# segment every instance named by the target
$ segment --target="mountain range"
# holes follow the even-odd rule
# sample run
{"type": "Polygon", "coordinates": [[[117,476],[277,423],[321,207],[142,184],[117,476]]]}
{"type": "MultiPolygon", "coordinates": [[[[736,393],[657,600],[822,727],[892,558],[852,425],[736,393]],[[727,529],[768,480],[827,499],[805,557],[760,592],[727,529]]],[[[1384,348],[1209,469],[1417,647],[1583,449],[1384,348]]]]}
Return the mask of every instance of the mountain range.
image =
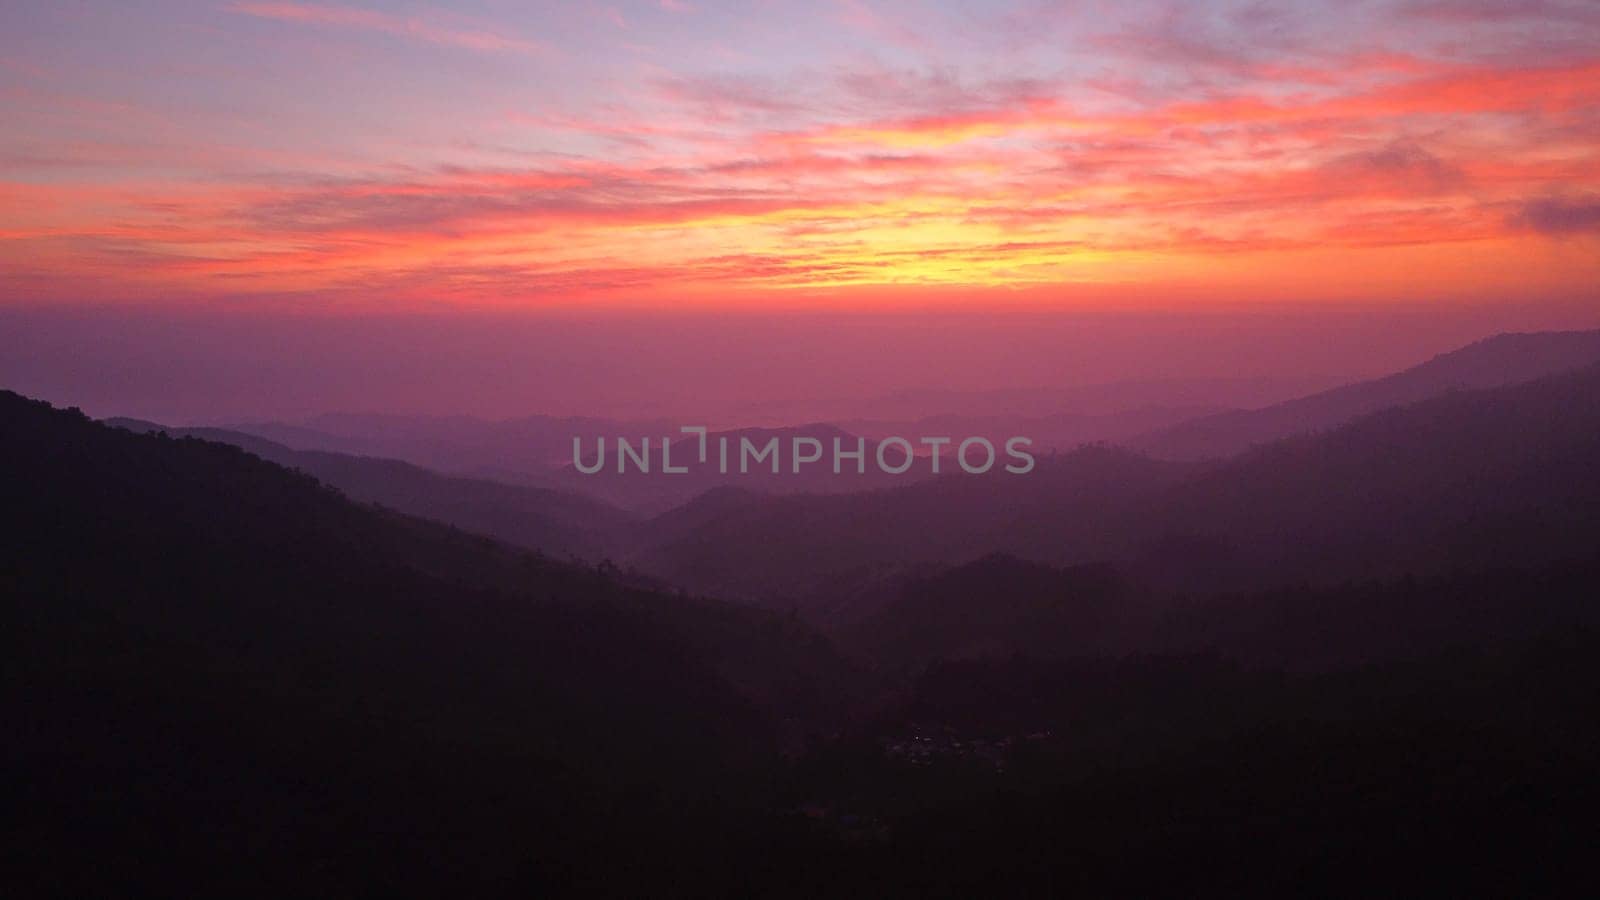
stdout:
{"type": "Polygon", "coordinates": [[[1329,428],[1382,409],[1417,402],[1449,391],[1483,389],[1519,383],[1600,362],[1600,331],[1498,334],[1386,377],[1347,385],[1260,408],[1225,412],[1158,429],[1127,442],[1130,447],[1160,458],[1197,459],[1228,456],[1272,440],[1329,428]]]}
{"type": "Polygon", "coordinates": [[[298,449],[237,432],[106,421],[0,391],[0,508],[12,537],[0,547],[0,638],[9,842],[22,896],[100,896],[148,884],[208,895],[742,896],[1201,893],[1289,895],[1309,880],[1334,892],[1552,893],[1587,873],[1590,846],[1579,824],[1599,799],[1600,605],[1600,367],[1580,351],[1587,339],[1520,337],[1485,342],[1419,368],[1477,374],[1420,397],[1414,369],[1386,407],[1342,406],[1351,415],[1218,458],[1163,459],[1104,444],[1044,456],[1027,477],[950,475],[853,493],[766,493],[719,483],[660,513],[638,515],[568,491],[441,474],[398,460],[298,449]]]}
{"type": "Polygon", "coordinates": [[[620,535],[637,517],[604,502],[576,492],[440,473],[396,459],[314,450],[298,450],[255,435],[219,428],[176,428],[151,422],[124,418],[109,418],[104,424],[139,433],[160,433],[228,444],[280,465],[300,471],[334,487],[355,501],[378,504],[404,513],[432,519],[562,559],[576,557],[594,562],[605,558],[620,535]]]}
{"type": "Polygon", "coordinates": [[[718,496],[714,510],[665,518],[650,543],[629,559],[665,579],[721,594],[811,609],[822,619],[863,615],[898,578],[914,577],[929,566],[964,562],[998,551],[1057,566],[1111,561],[1154,589],[1202,591],[1262,587],[1292,578],[1316,583],[1446,570],[1488,559],[1537,565],[1581,549],[1600,508],[1600,367],[1592,366],[1524,383],[1488,389],[1449,391],[1427,400],[1371,413],[1330,430],[1286,438],[1217,462],[1158,461],[1121,448],[1094,446],[1041,458],[1036,471],[1023,478],[953,475],[889,490],[834,496],[718,496]]]}

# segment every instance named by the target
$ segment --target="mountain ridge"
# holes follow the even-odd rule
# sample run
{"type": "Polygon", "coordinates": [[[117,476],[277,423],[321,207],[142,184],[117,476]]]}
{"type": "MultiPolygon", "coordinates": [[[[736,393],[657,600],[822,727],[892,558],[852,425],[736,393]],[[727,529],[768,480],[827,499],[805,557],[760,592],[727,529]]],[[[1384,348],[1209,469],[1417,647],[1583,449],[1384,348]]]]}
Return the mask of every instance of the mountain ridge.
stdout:
{"type": "Polygon", "coordinates": [[[1491,388],[1526,382],[1600,361],[1600,330],[1501,333],[1437,355],[1425,362],[1385,377],[1346,385],[1258,409],[1224,412],[1147,433],[1127,441],[1129,446],[1160,458],[1190,460],[1229,456],[1259,444],[1300,433],[1329,428],[1384,408],[1415,402],[1450,390],[1491,388]]]}
{"type": "Polygon", "coordinates": [[[271,462],[302,471],[334,487],[359,502],[378,503],[397,510],[485,534],[559,558],[574,557],[596,562],[612,554],[618,536],[636,521],[629,513],[588,495],[553,488],[519,485],[442,473],[401,460],[316,450],[298,450],[261,436],[226,429],[203,427],[172,427],[142,420],[113,417],[101,421],[136,433],[163,432],[176,437],[190,437],[234,445],[271,462]]]}

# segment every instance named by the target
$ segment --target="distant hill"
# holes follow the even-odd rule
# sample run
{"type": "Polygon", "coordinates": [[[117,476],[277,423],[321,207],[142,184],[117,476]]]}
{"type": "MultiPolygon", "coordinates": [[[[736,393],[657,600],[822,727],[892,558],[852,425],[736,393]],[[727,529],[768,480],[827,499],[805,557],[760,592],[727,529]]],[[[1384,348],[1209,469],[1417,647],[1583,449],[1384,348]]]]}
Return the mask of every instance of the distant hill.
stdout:
{"type": "Polygon", "coordinates": [[[1082,444],[1100,442],[1121,443],[1155,430],[1189,421],[1221,411],[1218,406],[1148,406],[1097,414],[1059,412],[1035,416],[987,414],[943,414],[911,420],[853,420],[840,422],[840,428],[874,439],[882,439],[892,435],[915,437],[921,435],[984,436],[999,446],[1013,436],[1028,437],[1036,451],[1072,449],[1082,444]]]}
{"type": "Polygon", "coordinates": [[[794,496],[731,504],[686,529],[672,529],[633,558],[640,567],[681,583],[783,606],[801,606],[829,620],[840,603],[853,605],[851,616],[869,613],[875,602],[859,593],[863,586],[926,573],[927,566],[956,564],[999,551],[1060,566],[1113,560],[1153,589],[1196,592],[1267,587],[1288,580],[1318,583],[1465,568],[1544,565],[1585,553],[1600,530],[1600,365],[1509,387],[1455,392],[1365,416],[1331,431],[1276,442],[1222,463],[1164,463],[1112,448],[1093,448],[1042,458],[1036,471],[1026,476],[949,476],[890,490],[834,497],[794,496]]]}
{"type": "Polygon", "coordinates": [[[1058,416],[1115,417],[1140,410],[1206,407],[1219,408],[1250,408],[1267,405],[1333,387],[1350,379],[1331,376],[1224,377],[1196,377],[1136,380],[1061,387],[970,390],[932,388],[906,389],[848,404],[846,414],[829,416],[834,420],[913,420],[937,416],[1031,418],[1058,416]]]}
{"type": "Polygon", "coordinates": [[[1262,443],[1297,434],[1330,428],[1384,408],[1417,402],[1448,391],[1491,388],[1524,382],[1600,362],[1600,331],[1501,334],[1436,357],[1417,366],[1383,378],[1340,387],[1263,408],[1221,413],[1153,431],[1128,441],[1128,446],[1162,459],[1202,459],[1228,456],[1262,443]]]}
{"type": "Polygon", "coordinates": [[[643,570],[699,590],[786,607],[797,606],[828,619],[852,619],[867,613],[885,598],[863,588],[889,586],[895,579],[927,573],[928,568],[969,561],[992,552],[1027,550],[1029,558],[1055,560],[1070,553],[1077,562],[1112,558],[1123,549],[1118,528],[1107,527],[1143,510],[1143,500],[1186,476],[1189,466],[1149,460],[1116,448],[1086,447],[1071,453],[1041,457],[1032,474],[948,475],[884,490],[834,495],[747,496],[727,499],[691,516],[667,516],[644,528],[640,548],[628,559],[643,570]],[[1036,528],[1024,525],[1032,517],[1049,518],[1036,528]]]}
{"type": "MultiPolygon", "coordinates": [[[[880,472],[868,455],[865,475],[848,470],[836,477],[831,468],[832,441],[837,437],[853,450],[856,436],[825,423],[778,428],[749,428],[711,432],[707,463],[698,461],[698,437],[680,433],[678,423],[615,421],[595,418],[535,416],[495,422],[462,417],[417,417],[344,414],[318,417],[309,426],[263,423],[187,431],[244,446],[248,438],[263,439],[287,449],[400,460],[450,475],[542,490],[552,494],[581,495],[637,515],[657,515],[715,487],[728,486],[771,493],[855,491],[916,480],[917,469],[897,477],[880,472]],[[744,437],[760,448],[775,437],[780,443],[781,473],[757,466],[747,473],[738,472],[738,450],[744,437]],[[616,472],[617,438],[626,438],[636,451],[649,439],[652,473],[616,472]],[[796,474],[790,469],[791,440],[797,436],[819,439],[827,456],[796,474]],[[593,460],[598,440],[607,443],[607,465],[602,471],[583,475],[572,466],[573,438],[581,440],[585,459],[593,460]],[[662,437],[673,439],[673,466],[688,466],[688,473],[665,475],[661,470],[662,437]],[[730,441],[730,473],[718,472],[717,440],[730,441]]],[[[593,554],[595,542],[574,534],[577,543],[593,554]]],[[[415,510],[420,514],[446,519],[435,510],[415,510]]],[[[541,539],[553,543],[558,533],[546,531],[541,539]]],[[[590,527],[582,518],[575,523],[581,531],[590,527]]],[[[867,441],[867,454],[875,452],[876,442],[867,441]]],[[[318,464],[300,456],[305,468],[318,464]]],[[[367,484],[365,489],[375,492],[381,485],[367,484]]],[[[476,524],[482,531],[502,532],[476,524]]],[[[391,502],[375,495],[375,502],[391,502]]]]}
{"type": "Polygon", "coordinates": [[[1480,390],[1460,390],[1364,416],[1333,430],[1277,441],[1207,469],[1164,494],[1157,505],[1146,509],[1147,537],[1184,536],[1207,540],[1233,558],[1238,583],[1259,585],[1290,578],[1320,583],[1352,577],[1378,577],[1461,568],[1543,565],[1587,554],[1600,530],[1600,368],[1599,364],[1521,384],[1480,390]]]}
{"type": "Polygon", "coordinates": [[[264,437],[299,450],[315,450],[399,459],[440,472],[529,482],[542,487],[544,476],[571,462],[572,438],[623,435],[631,438],[677,432],[677,424],[660,421],[626,421],[589,417],[529,416],[504,420],[487,420],[464,416],[419,416],[337,413],[318,416],[300,425],[272,422],[228,425],[226,429],[264,437]]]}
{"type": "Polygon", "coordinates": [[[139,420],[115,418],[105,420],[106,424],[140,433],[164,432],[174,437],[190,437],[231,444],[269,461],[307,473],[360,502],[376,503],[402,512],[433,519],[561,558],[573,556],[597,562],[612,554],[616,542],[634,518],[621,510],[577,493],[445,475],[397,460],[319,451],[296,450],[265,438],[226,429],[204,428],[175,428],[139,420]]]}

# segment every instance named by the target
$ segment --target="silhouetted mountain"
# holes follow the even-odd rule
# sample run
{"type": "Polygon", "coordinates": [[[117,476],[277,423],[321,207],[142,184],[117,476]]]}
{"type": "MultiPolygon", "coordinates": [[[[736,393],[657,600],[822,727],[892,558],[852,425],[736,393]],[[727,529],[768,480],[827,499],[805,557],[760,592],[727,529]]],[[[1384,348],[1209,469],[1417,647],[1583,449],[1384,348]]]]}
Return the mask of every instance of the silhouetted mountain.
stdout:
{"type": "MultiPolygon", "coordinates": [[[[438,472],[530,488],[580,494],[645,516],[661,513],[717,486],[733,486],[765,492],[845,492],[902,483],[918,478],[917,469],[897,477],[880,472],[871,458],[877,443],[867,441],[867,471],[860,475],[848,464],[837,477],[832,471],[833,440],[838,437],[849,451],[857,445],[853,435],[823,423],[781,428],[747,428],[710,433],[707,462],[698,460],[699,438],[681,433],[677,423],[616,421],[594,418],[536,416],[496,422],[460,417],[340,415],[316,417],[311,427],[267,423],[238,425],[225,429],[187,429],[223,441],[228,434],[263,438],[291,449],[403,460],[438,472]],[[752,464],[749,472],[740,472],[741,440],[749,438],[758,451],[773,439],[779,440],[780,473],[772,474],[769,460],[752,464]],[[651,473],[617,472],[618,438],[625,438],[636,453],[648,438],[651,473]],[[807,464],[798,475],[791,470],[792,440],[797,436],[820,441],[825,454],[821,462],[807,464]],[[600,440],[606,443],[606,466],[593,474],[580,473],[572,464],[574,438],[579,439],[585,461],[594,461],[600,440]],[[662,438],[673,440],[672,466],[687,466],[686,474],[665,474],[662,470],[662,438]],[[719,472],[718,441],[729,441],[729,473],[719,472]]],[[[244,438],[229,441],[244,446],[244,438]]]]}
{"type": "Polygon", "coordinates": [[[360,502],[375,503],[406,513],[432,519],[561,558],[573,556],[595,561],[609,557],[634,519],[629,514],[589,497],[570,492],[439,474],[398,460],[316,451],[296,450],[258,436],[223,429],[203,428],[174,428],[136,420],[115,418],[105,420],[106,424],[142,433],[163,431],[174,437],[191,437],[235,445],[269,461],[307,473],[360,502]]]}
{"type": "Polygon", "coordinates": [[[224,444],[123,431],[0,393],[0,512],[14,537],[0,548],[0,638],[9,842],[19,895],[101,896],[153,884],[187,895],[890,896],[1298,894],[1309,884],[1332,893],[1550,894],[1588,872],[1600,731],[1600,638],[1596,634],[1600,367],[1515,387],[1448,395],[1209,466],[1163,463],[1100,446],[1044,460],[1031,476],[950,477],[866,495],[773,497],[721,488],[654,520],[707,576],[753,585],[811,584],[821,598],[856,589],[854,647],[913,678],[879,702],[820,639],[790,618],[647,588],[614,572],[561,564],[458,530],[352,502],[316,481],[224,444]],[[1448,574],[1312,586],[1292,571],[1384,570],[1405,561],[1453,567],[1448,574]],[[991,541],[1025,544],[1043,557],[1121,559],[1122,564],[1060,567],[977,551],[991,541]],[[1211,596],[1207,584],[1284,576],[1288,585],[1211,596]],[[776,752],[786,732],[811,738],[793,765],[776,752]],[[1151,570],[1170,580],[1187,566],[1205,573],[1150,592],[1151,570]]]}
{"type": "Polygon", "coordinates": [[[1120,629],[1122,621],[1136,610],[1136,600],[1113,568],[1102,565],[1060,569],[996,554],[906,583],[895,600],[846,633],[848,645],[883,666],[914,671],[935,660],[1027,656],[1045,658],[1081,656],[1104,647],[1108,632],[1120,629]]]}
{"type": "Polygon", "coordinates": [[[1600,548],[1561,564],[1531,568],[1466,568],[1450,574],[1357,582],[1325,587],[1293,586],[1252,593],[1231,594],[1171,604],[1123,640],[1148,652],[1207,654],[1250,666],[1292,671],[1322,671],[1408,660],[1448,651],[1511,646],[1547,634],[1600,629],[1600,548]]]}
{"type": "Polygon", "coordinates": [[[604,572],[556,563],[457,530],[351,502],[325,486],[226,444],[131,433],[0,392],[0,505],[9,531],[0,558],[8,804],[28,824],[8,830],[11,849],[44,880],[15,887],[79,896],[162,877],[204,893],[300,894],[554,887],[618,892],[700,859],[715,842],[745,839],[717,823],[730,807],[759,802],[779,732],[838,717],[847,667],[796,624],[746,609],[629,586],[604,572]],[[633,874],[606,876],[620,848],[633,874]]]}
{"type": "MultiPolygon", "coordinates": [[[[1307,674],[1247,666],[1213,655],[1131,656],[1109,659],[976,658],[936,662],[871,723],[809,755],[792,778],[803,808],[851,842],[852,853],[803,877],[809,894],[828,895],[871,883],[875,892],[914,896],[1036,895],[1280,897],[1312,892],[1351,895],[1445,892],[1455,895],[1556,894],[1589,876],[1590,841],[1572,832],[1600,797],[1592,760],[1600,748],[1600,722],[1589,710],[1600,701],[1600,632],[1566,627],[1531,639],[1521,630],[1483,646],[1442,651],[1432,642],[1378,664],[1307,674]]],[[[1502,581],[1500,607],[1509,609],[1551,583],[1541,579],[1523,589],[1502,581]]]]}
{"type": "Polygon", "coordinates": [[[1113,896],[1292,896],[1307,892],[1349,895],[1446,892],[1452,895],[1559,894],[1589,878],[1587,839],[1571,833],[1600,795],[1591,760],[1600,747],[1600,726],[1587,709],[1600,700],[1600,635],[1580,630],[1486,651],[1427,655],[1411,661],[1311,676],[1252,670],[1207,657],[1136,658],[1114,661],[981,660],[943,663],[921,677],[907,699],[863,739],[814,758],[800,779],[813,806],[875,824],[886,849],[860,855],[850,879],[946,896],[1069,892],[1113,896]]]}
{"type": "Polygon", "coordinates": [[[1442,571],[1459,567],[1533,566],[1587,555],[1600,528],[1600,365],[1511,387],[1449,393],[1434,399],[1373,414],[1326,433],[1279,441],[1211,468],[1164,495],[1158,508],[1149,509],[1154,536],[1185,536],[1209,541],[1237,562],[1241,583],[1268,584],[1291,578],[1323,583],[1344,579],[1442,571]]]}
{"type": "Polygon", "coordinates": [[[915,673],[937,661],[1027,658],[1037,660],[1116,658],[1130,653],[1204,655],[1244,665],[1287,671],[1318,671],[1413,659],[1454,649],[1507,645],[1574,627],[1600,629],[1600,552],[1555,565],[1357,582],[1320,587],[1300,585],[1206,597],[1161,597],[1140,589],[1123,573],[1108,564],[1058,568],[998,554],[903,583],[896,597],[864,621],[841,629],[840,641],[857,654],[899,672],[915,673]]]}
{"type": "Polygon", "coordinates": [[[835,419],[914,420],[935,416],[1003,416],[1009,418],[1038,418],[1062,415],[1091,417],[1116,416],[1143,409],[1173,409],[1187,407],[1235,408],[1264,406],[1336,386],[1350,379],[1330,376],[1229,377],[1203,377],[1134,380],[1063,387],[960,390],[933,388],[902,390],[845,405],[848,413],[835,419]]]}
{"type": "Polygon", "coordinates": [[[299,450],[313,450],[399,459],[437,471],[548,486],[542,479],[571,462],[573,437],[580,437],[591,444],[597,436],[632,438],[676,433],[679,423],[626,421],[587,417],[530,416],[493,422],[466,416],[415,416],[341,413],[318,416],[303,424],[251,423],[226,426],[230,430],[261,436],[299,450]]]}
{"type": "Polygon", "coordinates": [[[722,486],[709,489],[683,504],[672,508],[644,522],[638,531],[652,540],[668,540],[677,535],[692,533],[740,510],[765,503],[770,495],[734,486],[722,486]]]}
{"type": "Polygon", "coordinates": [[[1155,430],[1189,421],[1218,412],[1218,407],[1177,406],[1169,407],[1148,406],[1123,411],[1095,414],[1064,412],[1040,416],[943,414],[912,420],[856,420],[840,422],[840,428],[875,439],[897,436],[915,438],[919,436],[986,437],[999,448],[1013,436],[1028,437],[1035,451],[1069,450],[1085,443],[1121,443],[1155,430]]]}
{"type": "Polygon", "coordinates": [[[1337,388],[1263,408],[1221,413],[1159,430],[1130,440],[1129,446],[1163,459],[1198,459],[1229,456],[1255,445],[1297,434],[1330,428],[1384,408],[1417,402],[1453,390],[1481,389],[1516,384],[1600,362],[1600,331],[1500,334],[1445,354],[1394,375],[1337,388]]]}
{"type": "Polygon", "coordinates": [[[1329,584],[1348,579],[1499,566],[1540,566],[1583,554],[1600,528],[1600,366],[1510,387],[1455,393],[1374,414],[1327,433],[1281,441],[1220,464],[1160,463],[1114,449],[1094,448],[1042,459],[1029,475],[948,476],[894,490],[833,497],[791,496],[742,505],[687,532],[675,532],[633,558],[642,569],[704,590],[801,607],[825,621],[842,598],[853,604],[860,584],[921,573],[924,566],[956,564],[998,551],[1063,566],[1113,560],[1152,587],[1193,592],[1266,587],[1294,579],[1329,584]]]}
{"type": "MultiPolygon", "coordinates": [[[[948,475],[893,489],[834,496],[792,495],[739,504],[691,529],[668,532],[630,558],[634,564],[665,579],[721,595],[800,607],[820,620],[851,621],[870,613],[886,599],[876,590],[862,594],[864,584],[892,590],[895,580],[1018,547],[1074,548],[1081,563],[1113,558],[1121,548],[1107,522],[1124,519],[1141,500],[1184,477],[1185,466],[1151,461],[1116,448],[1090,447],[1055,457],[1040,457],[1037,469],[1030,474],[948,475]],[[1019,533],[1021,522],[1033,514],[1049,514],[1051,531],[1019,533]]],[[[1034,559],[1055,560],[1061,553],[1029,554],[1034,559]]]]}

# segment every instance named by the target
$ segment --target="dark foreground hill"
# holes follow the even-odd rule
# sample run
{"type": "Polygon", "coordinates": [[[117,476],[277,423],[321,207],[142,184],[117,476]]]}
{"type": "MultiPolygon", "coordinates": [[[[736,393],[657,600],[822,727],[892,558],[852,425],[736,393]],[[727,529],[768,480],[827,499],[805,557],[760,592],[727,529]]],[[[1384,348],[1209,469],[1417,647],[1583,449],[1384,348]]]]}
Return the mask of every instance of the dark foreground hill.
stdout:
{"type": "Polygon", "coordinates": [[[142,883],[159,892],[298,895],[485,890],[510,883],[591,889],[639,887],[630,865],[662,878],[740,833],[721,824],[732,809],[760,809],[784,733],[838,712],[845,670],[825,646],[790,623],[749,610],[631,587],[601,573],[532,556],[438,525],[351,503],[332,489],[225,444],[132,434],[7,393],[0,395],[0,504],[9,537],[0,551],[3,647],[8,857],[29,862],[20,894],[96,895],[142,883]]]}
{"type": "Polygon", "coordinates": [[[890,669],[915,671],[937,660],[1013,657],[1062,658],[1112,651],[1114,634],[1124,630],[1122,621],[1135,607],[1135,599],[1113,566],[1090,565],[1061,569],[997,554],[927,576],[913,579],[901,586],[898,596],[845,633],[850,647],[890,669]]]}
{"type": "Polygon", "coordinates": [[[573,556],[593,562],[612,555],[616,542],[634,520],[632,516],[601,501],[572,492],[440,473],[396,459],[314,450],[299,450],[249,433],[217,428],[176,428],[133,419],[112,418],[106,424],[140,433],[164,432],[173,437],[193,437],[237,446],[270,462],[301,471],[335,487],[357,502],[377,503],[397,511],[450,524],[558,558],[573,556]]]}
{"type": "Polygon", "coordinates": [[[893,884],[906,896],[1068,895],[1151,897],[1420,896],[1589,896],[1595,884],[1589,822],[1600,788],[1592,762],[1600,751],[1600,726],[1590,711],[1600,702],[1600,638],[1578,630],[1491,649],[1467,649],[1400,662],[1300,675],[1248,668],[1208,656],[1133,658],[1116,661],[975,660],[942,664],[920,678],[905,702],[858,739],[812,757],[795,779],[811,805],[881,851],[858,854],[849,884],[893,884]]]}
{"type": "Polygon", "coordinates": [[[1591,552],[1551,566],[1459,571],[1442,575],[1353,582],[1327,587],[1287,585],[1268,590],[1204,596],[1164,596],[1147,590],[1109,564],[1057,568],[998,554],[905,582],[883,608],[863,621],[840,629],[840,639],[853,651],[895,671],[912,674],[949,661],[1114,659],[1131,654],[1209,654],[1245,665],[1285,671],[1319,671],[1409,659],[1459,648],[1503,645],[1566,629],[1600,629],[1600,553],[1591,552]]]}

